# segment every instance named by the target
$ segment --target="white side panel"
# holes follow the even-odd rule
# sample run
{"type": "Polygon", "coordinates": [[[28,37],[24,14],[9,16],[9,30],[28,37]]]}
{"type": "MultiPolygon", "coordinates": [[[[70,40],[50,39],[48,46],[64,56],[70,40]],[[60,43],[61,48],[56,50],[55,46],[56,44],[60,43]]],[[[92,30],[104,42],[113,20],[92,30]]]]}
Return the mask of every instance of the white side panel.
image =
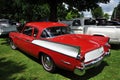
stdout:
{"type": "Polygon", "coordinates": [[[89,52],[85,54],[85,62],[87,62],[95,59],[101,56],[103,53],[104,51],[102,46],[101,48],[99,48],[95,50],[89,52]]]}
{"type": "Polygon", "coordinates": [[[68,45],[52,42],[43,40],[33,40],[32,43],[45,48],[58,52],[62,54],[63,54],[76,58],[79,52],[79,47],[75,46],[77,47],[68,45]]]}

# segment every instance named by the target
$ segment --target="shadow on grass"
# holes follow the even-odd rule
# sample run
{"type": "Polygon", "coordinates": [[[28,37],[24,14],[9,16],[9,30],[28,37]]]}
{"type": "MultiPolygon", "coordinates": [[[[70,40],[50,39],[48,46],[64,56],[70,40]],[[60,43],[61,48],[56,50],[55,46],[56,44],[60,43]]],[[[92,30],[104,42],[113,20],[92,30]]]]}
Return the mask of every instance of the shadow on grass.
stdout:
{"type": "Polygon", "coordinates": [[[72,72],[64,70],[60,70],[59,69],[58,74],[62,74],[61,75],[68,78],[72,80],[88,80],[93,77],[99,74],[100,73],[101,73],[105,66],[110,66],[104,61],[100,64],[102,65],[97,66],[99,67],[92,68],[86,71],[85,75],[81,76],[79,76],[75,74],[72,72]]]}
{"type": "Polygon", "coordinates": [[[2,38],[1,42],[2,41],[0,44],[1,45],[5,45],[9,46],[9,38],[2,38]]]}
{"type": "MultiPolygon", "coordinates": [[[[59,69],[54,73],[52,74],[59,74],[63,76],[72,80],[87,80],[99,74],[100,73],[101,73],[105,66],[109,66],[104,60],[98,67],[92,68],[86,71],[85,75],[81,76],[79,76],[70,71],[65,70],[61,69],[59,69]]],[[[39,59],[34,58],[34,57],[27,54],[23,52],[22,53],[31,59],[38,63],[42,66],[39,59]]]]}
{"type": "Polygon", "coordinates": [[[0,35],[0,38],[8,38],[10,36],[8,35],[0,35]]]}
{"type": "MultiPolygon", "coordinates": [[[[24,71],[25,67],[26,68],[24,64],[20,63],[16,63],[12,61],[8,60],[5,58],[0,58],[0,80],[15,80],[17,77],[12,78],[12,75],[19,73],[25,72],[24,71]]],[[[22,78],[20,79],[18,80],[26,80],[22,78]]]]}
{"type": "Polygon", "coordinates": [[[118,50],[120,50],[120,44],[111,44],[111,49],[118,50]]]}
{"type": "Polygon", "coordinates": [[[29,54],[28,54],[25,52],[19,49],[16,49],[19,51],[24,55],[35,62],[41,65],[41,63],[40,59],[36,58],[29,54]]]}

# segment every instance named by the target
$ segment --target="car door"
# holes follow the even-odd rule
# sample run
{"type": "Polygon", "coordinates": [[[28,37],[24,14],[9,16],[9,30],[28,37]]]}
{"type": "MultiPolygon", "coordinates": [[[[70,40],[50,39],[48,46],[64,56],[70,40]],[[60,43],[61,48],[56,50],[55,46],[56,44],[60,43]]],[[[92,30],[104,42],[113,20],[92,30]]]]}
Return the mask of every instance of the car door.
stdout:
{"type": "Polygon", "coordinates": [[[18,47],[22,50],[28,53],[32,52],[31,51],[31,47],[32,43],[31,45],[32,40],[34,40],[33,34],[34,28],[29,26],[26,26],[22,32],[21,34],[20,32],[20,36],[19,34],[17,42],[18,43],[18,47]]]}
{"type": "Polygon", "coordinates": [[[73,30],[74,33],[79,33],[83,34],[83,31],[84,27],[81,23],[81,20],[77,19],[79,20],[74,20],[72,24],[73,25],[69,27],[73,30]]]}

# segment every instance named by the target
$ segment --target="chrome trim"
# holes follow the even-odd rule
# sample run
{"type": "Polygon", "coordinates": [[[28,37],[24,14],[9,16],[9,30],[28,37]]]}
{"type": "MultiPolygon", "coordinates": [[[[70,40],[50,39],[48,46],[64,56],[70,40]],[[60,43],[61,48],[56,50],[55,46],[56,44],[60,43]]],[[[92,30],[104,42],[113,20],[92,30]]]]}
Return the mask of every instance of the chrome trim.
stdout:
{"type": "Polygon", "coordinates": [[[63,64],[71,65],[71,63],[67,61],[61,60],[61,62],[65,63],[63,64]]]}
{"type": "Polygon", "coordinates": [[[99,65],[105,57],[110,56],[110,52],[105,52],[104,55],[96,59],[95,59],[92,61],[88,63],[85,63],[85,69],[88,69],[95,66],[99,65]]]}
{"type": "Polygon", "coordinates": [[[77,67],[74,69],[74,73],[81,76],[84,75],[86,70],[92,68],[92,67],[96,67],[96,66],[100,65],[100,64],[106,56],[110,56],[110,52],[106,52],[105,54],[104,52],[104,55],[90,62],[85,64],[86,63],[82,64],[85,65],[81,68],[82,67],[77,67]]]}
{"type": "Polygon", "coordinates": [[[95,66],[97,66],[102,62],[103,58],[104,57],[100,57],[98,58],[93,61],[89,63],[85,64],[85,69],[89,69],[95,66]]]}

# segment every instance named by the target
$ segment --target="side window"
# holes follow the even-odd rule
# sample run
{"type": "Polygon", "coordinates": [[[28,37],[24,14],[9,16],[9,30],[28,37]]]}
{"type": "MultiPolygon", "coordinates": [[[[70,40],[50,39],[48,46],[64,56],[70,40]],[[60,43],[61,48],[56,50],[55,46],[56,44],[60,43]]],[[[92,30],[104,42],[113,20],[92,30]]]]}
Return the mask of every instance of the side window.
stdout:
{"type": "Polygon", "coordinates": [[[74,20],[72,24],[74,26],[81,26],[80,20],[74,20]]]}
{"type": "Polygon", "coordinates": [[[25,27],[24,32],[23,30],[23,34],[25,34],[29,36],[32,36],[32,27],[25,27]]]}
{"type": "Polygon", "coordinates": [[[33,36],[36,37],[37,36],[39,31],[38,30],[37,28],[34,28],[34,31],[33,36]]]}
{"type": "Polygon", "coordinates": [[[49,37],[49,36],[45,30],[44,30],[41,35],[41,38],[45,38],[49,37]]]}

